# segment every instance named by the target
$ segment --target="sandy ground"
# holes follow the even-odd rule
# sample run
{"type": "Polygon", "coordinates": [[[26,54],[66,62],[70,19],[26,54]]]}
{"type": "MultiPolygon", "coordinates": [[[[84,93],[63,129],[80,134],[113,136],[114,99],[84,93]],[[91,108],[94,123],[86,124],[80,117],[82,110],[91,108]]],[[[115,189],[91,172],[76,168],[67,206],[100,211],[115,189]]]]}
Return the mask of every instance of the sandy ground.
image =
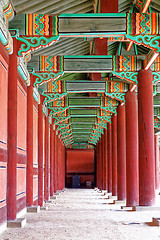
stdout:
{"type": "Polygon", "coordinates": [[[47,204],[49,208],[47,211],[42,211],[38,213],[26,213],[27,223],[23,229],[8,229],[0,236],[0,240],[17,240],[21,239],[26,240],[44,240],[48,239],[61,240],[111,240],[156,240],[160,239],[160,228],[152,225],[152,217],[160,217],[160,211],[135,212],[120,210],[120,206],[107,203],[110,202],[104,198],[107,198],[101,193],[96,192],[95,190],[85,189],[66,189],[65,192],[61,193],[52,204],[47,204]]]}

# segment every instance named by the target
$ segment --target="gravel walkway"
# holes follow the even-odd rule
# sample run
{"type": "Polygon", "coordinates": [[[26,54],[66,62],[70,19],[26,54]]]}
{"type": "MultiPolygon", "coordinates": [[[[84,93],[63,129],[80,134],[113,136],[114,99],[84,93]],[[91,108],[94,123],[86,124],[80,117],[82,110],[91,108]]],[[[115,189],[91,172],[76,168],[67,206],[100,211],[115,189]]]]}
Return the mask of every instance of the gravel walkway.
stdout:
{"type": "Polygon", "coordinates": [[[65,192],[62,192],[53,203],[48,204],[48,210],[37,213],[26,213],[27,223],[23,229],[7,229],[0,237],[0,239],[7,240],[44,240],[48,239],[61,240],[135,240],[156,240],[160,239],[160,228],[151,225],[152,217],[160,217],[160,211],[136,212],[120,210],[120,206],[112,204],[109,204],[109,202],[103,194],[91,189],[66,189],[65,192]]]}

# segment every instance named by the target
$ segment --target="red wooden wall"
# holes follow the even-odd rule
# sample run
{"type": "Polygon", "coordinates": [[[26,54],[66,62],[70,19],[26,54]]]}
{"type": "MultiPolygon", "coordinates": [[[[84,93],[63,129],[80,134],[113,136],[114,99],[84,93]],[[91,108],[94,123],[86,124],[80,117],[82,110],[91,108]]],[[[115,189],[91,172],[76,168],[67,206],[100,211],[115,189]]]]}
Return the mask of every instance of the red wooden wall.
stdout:
{"type": "Polygon", "coordinates": [[[33,110],[33,200],[34,204],[37,204],[38,196],[38,105],[36,101],[34,101],[33,110]]]}
{"type": "Polygon", "coordinates": [[[7,216],[6,205],[6,195],[7,175],[7,111],[8,97],[7,93],[8,89],[8,64],[9,58],[2,45],[0,41],[0,53],[1,51],[0,58],[0,77],[1,75],[0,82],[0,224],[4,222],[5,221],[7,216]]]}
{"type": "MultiPolygon", "coordinates": [[[[9,58],[8,54],[3,46],[0,40],[0,227],[7,219],[7,208],[6,204],[7,186],[7,154],[8,150],[7,146],[8,130],[7,132],[8,124],[8,74],[9,58]]],[[[17,161],[16,170],[17,168],[16,177],[16,194],[17,199],[16,203],[17,207],[17,213],[22,210],[26,207],[26,178],[27,156],[27,87],[19,74],[18,73],[17,82],[17,161]]],[[[38,140],[38,104],[34,99],[33,110],[33,204],[36,205],[38,204],[38,140]]],[[[65,185],[65,149],[62,143],[59,138],[59,145],[57,145],[58,151],[58,163],[56,167],[58,175],[56,179],[57,190],[62,190],[65,185]]],[[[45,190],[47,189],[49,194],[50,182],[49,180],[50,176],[50,126],[49,124],[48,145],[48,160],[49,164],[46,168],[45,161],[45,143],[46,145],[45,136],[45,117],[43,114],[43,162],[44,180],[47,182],[45,190]]],[[[43,180],[43,192],[45,185],[43,180]]],[[[52,156],[56,153],[53,151],[52,156]]],[[[51,194],[53,195],[53,189],[51,194]]]]}
{"type": "Polygon", "coordinates": [[[26,156],[27,158],[26,151],[26,139],[27,111],[27,88],[19,76],[17,83],[17,211],[21,210],[25,207],[26,203],[26,156]]]}
{"type": "Polygon", "coordinates": [[[72,185],[72,176],[77,174],[78,175],[80,176],[80,183],[81,187],[85,187],[86,185],[86,181],[91,181],[93,187],[95,184],[95,155],[94,150],[90,150],[72,149],[67,149],[66,152],[66,185],[67,187],[71,187],[72,185]]]}

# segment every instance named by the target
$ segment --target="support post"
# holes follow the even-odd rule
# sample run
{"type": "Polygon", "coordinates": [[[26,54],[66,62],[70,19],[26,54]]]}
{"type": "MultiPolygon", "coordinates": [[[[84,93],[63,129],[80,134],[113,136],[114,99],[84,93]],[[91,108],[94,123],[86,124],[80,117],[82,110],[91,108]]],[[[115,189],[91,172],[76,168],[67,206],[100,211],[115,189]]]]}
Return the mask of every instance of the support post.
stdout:
{"type": "Polygon", "coordinates": [[[97,188],[99,183],[98,182],[98,164],[99,152],[98,154],[99,148],[99,141],[96,146],[96,165],[95,163],[96,169],[96,186],[97,188]]]}
{"type": "Polygon", "coordinates": [[[107,190],[108,192],[108,168],[107,153],[107,131],[105,128],[104,133],[104,190],[107,190]]]}
{"type": "Polygon", "coordinates": [[[117,115],[113,115],[111,120],[112,122],[112,196],[117,196],[117,115]]]}
{"type": "Polygon", "coordinates": [[[154,134],[153,111],[153,78],[151,69],[146,70],[142,69],[138,72],[138,114],[139,136],[139,206],[149,206],[154,205],[155,201],[155,169],[154,146],[154,134]]]}
{"type": "Polygon", "coordinates": [[[118,0],[107,1],[105,0],[101,0],[101,13],[118,13],[118,0]]]}
{"type": "Polygon", "coordinates": [[[57,160],[58,148],[57,150],[58,146],[58,145],[57,141],[58,139],[57,132],[57,126],[55,126],[55,132],[54,130],[55,135],[54,133],[55,142],[55,146],[54,161],[54,193],[58,192],[57,191],[57,160]]]}
{"type": "Polygon", "coordinates": [[[50,196],[53,196],[54,188],[54,179],[53,175],[54,163],[54,136],[53,127],[53,123],[51,123],[50,126],[50,196]]]}
{"type": "Polygon", "coordinates": [[[126,198],[126,131],[125,112],[125,105],[119,105],[117,108],[117,184],[118,182],[117,190],[117,194],[118,200],[125,200],[126,198]]]}
{"type": "Polygon", "coordinates": [[[27,87],[27,162],[26,179],[26,203],[27,207],[29,207],[33,205],[33,76],[31,73],[31,79],[30,86],[27,87]]]}
{"type": "Polygon", "coordinates": [[[44,133],[43,126],[43,108],[42,99],[41,97],[41,101],[39,105],[38,106],[38,204],[41,208],[42,207],[44,202],[43,191],[43,158],[44,150],[43,152],[44,144],[43,137],[44,133]]]}
{"type": "Polygon", "coordinates": [[[45,159],[44,174],[44,200],[47,201],[49,200],[49,118],[47,115],[45,118],[45,159]]]}
{"type": "Polygon", "coordinates": [[[129,90],[126,94],[126,205],[129,206],[135,206],[139,204],[139,197],[138,178],[138,126],[137,105],[137,97],[135,92],[131,92],[129,90]]]}
{"type": "Polygon", "coordinates": [[[16,200],[16,181],[17,175],[16,171],[17,163],[17,79],[18,75],[17,70],[17,41],[14,37],[13,42],[13,53],[9,56],[9,60],[8,81],[8,134],[7,139],[8,143],[8,150],[7,171],[7,220],[15,220],[16,218],[17,211],[16,200]]]}
{"type": "Polygon", "coordinates": [[[107,153],[108,161],[108,192],[111,193],[112,191],[112,143],[111,128],[111,123],[108,123],[107,126],[107,147],[108,153],[107,151],[108,155],[107,153]]]}
{"type": "Polygon", "coordinates": [[[100,167],[101,181],[101,190],[104,190],[104,134],[102,134],[101,137],[101,160],[100,164],[101,162],[100,167]]]}
{"type": "Polygon", "coordinates": [[[155,143],[155,189],[158,190],[159,188],[159,141],[158,137],[159,138],[158,134],[156,134],[154,135],[155,143]]]}

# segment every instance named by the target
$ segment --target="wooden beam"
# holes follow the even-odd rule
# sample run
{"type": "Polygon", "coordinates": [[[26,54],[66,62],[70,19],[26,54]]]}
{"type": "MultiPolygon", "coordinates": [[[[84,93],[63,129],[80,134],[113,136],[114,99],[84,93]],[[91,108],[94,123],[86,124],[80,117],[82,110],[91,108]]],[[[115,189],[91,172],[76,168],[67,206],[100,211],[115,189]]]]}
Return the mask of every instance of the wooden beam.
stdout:
{"type": "Polygon", "coordinates": [[[64,59],[64,71],[67,72],[111,72],[112,70],[112,56],[91,56],[65,56],[64,59]]]}
{"type": "Polygon", "coordinates": [[[112,33],[119,34],[117,35],[125,34],[126,30],[126,14],[115,14],[111,13],[113,14],[75,14],[77,15],[69,14],[63,14],[59,16],[59,32],[60,36],[64,36],[65,35],[70,36],[81,35],[87,35],[87,36],[94,33],[96,36],[96,33],[99,34],[105,35],[110,34],[108,35],[113,35],[112,33]]]}

